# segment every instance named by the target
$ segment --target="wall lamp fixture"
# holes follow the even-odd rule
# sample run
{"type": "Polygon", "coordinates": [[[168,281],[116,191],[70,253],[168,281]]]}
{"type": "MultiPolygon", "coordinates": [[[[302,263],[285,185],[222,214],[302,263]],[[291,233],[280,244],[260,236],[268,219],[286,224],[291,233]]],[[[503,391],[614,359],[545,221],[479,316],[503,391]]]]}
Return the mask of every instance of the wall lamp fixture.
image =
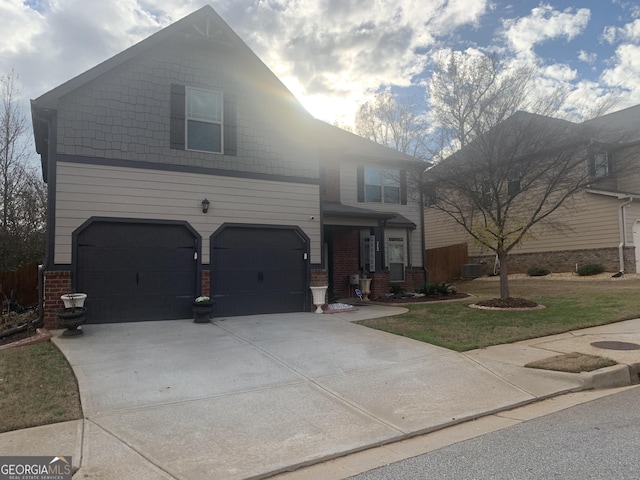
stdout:
{"type": "Polygon", "coordinates": [[[206,198],[201,202],[202,206],[202,211],[203,213],[207,213],[210,205],[210,201],[206,198]]]}

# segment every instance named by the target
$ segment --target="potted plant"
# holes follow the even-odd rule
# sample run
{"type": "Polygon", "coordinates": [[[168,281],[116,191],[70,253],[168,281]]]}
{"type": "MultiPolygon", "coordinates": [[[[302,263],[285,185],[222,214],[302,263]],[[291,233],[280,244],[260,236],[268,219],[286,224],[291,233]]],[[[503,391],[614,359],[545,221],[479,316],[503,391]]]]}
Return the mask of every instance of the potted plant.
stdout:
{"type": "Polygon", "coordinates": [[[59,310],[57,314],[59,322],[59,325],[66,329],[62,335],[65,336],[77,336],[83,333],[78,327],[86,322],[86,309],[83,305],[87,295],[83,294],[70,293],[62,296],[65,304],[65,308],[59,310]]]}
{"type": "Polygon", "coordinates": [[[64,303],[65,308],[78,307],[84,307],[84,302],[87,298],[87,294],[83,293],[70,293],[60,296],[64,303]]]}
{"type": "Polygon", "coordinates": [[[214,303],[208,296],[201,296],[196,298],[192,304],[192,309],[194,317],[194,323],[208,323],[210,320],[214,303]]]}

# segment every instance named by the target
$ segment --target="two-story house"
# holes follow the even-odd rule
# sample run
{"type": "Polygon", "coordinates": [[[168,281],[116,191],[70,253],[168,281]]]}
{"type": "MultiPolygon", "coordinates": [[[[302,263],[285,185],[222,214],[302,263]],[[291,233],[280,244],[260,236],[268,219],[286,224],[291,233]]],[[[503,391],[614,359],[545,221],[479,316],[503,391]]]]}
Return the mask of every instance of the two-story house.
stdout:
{"type": "MultiPolygon", "coordinates": [[[[524,273],[531,267],[544,267],[556,272],[574,271],[577,266],[594,263],[601,263],[608,272],[640,273],[640,105],[595,118],[580,124],[540,116],[540,121],[545,121],[553,135],[569,132],[580,132],[583,140],[577,147],[585,177],[583,187],[569,198],[567,202],[544,222],[534,227],[521,244],[512,250],[509,256],[509,273],[524,273]]],[[[425,245],[427,250],[467,242],[470,263],[482,263],[486,265],[485,273],[489,273],[494,265],[495,254],[477,243],[447,215],[435,208],[426,207],[425,222],[428,228],[425,232],[425,245]]],[[[567,134],[567,143],[577,137],[567,134]]]]}
{"type": "Polygon", "coordinates": [[[73,291],[87,293],[88,323],[97,323],[188,318],[191,301],[201,294],[215,299],[214,317],[311,310],[310,285],[328,285],[337,296],[353,296],[348,278],[365,270],[372,274],[374,291],[387,291],[394,281],[410,289],[424,281],[421,200],[410,193],[410,171],[421,170],[423,163],[314,119],[209,5],[201,9],[32,101],[32,116],[36,148],[41,157],[43,176],[48,186],[47,252],[41,271],[41,308],[46,325],[55,326],[60,295],[73,291]]]}

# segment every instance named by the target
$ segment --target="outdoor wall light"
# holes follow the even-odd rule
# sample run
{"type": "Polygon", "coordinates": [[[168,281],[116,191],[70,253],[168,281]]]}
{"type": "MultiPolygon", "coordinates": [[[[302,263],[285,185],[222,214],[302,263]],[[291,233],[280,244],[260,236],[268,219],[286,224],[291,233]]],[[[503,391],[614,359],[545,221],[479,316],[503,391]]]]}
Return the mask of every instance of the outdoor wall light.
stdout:
{"type": "Polygon", "coordinates": [[[207,213],[210,205],[210,201],[206,198],[201,202],[202,206],[202,211],[203,213],[207,213]]]}

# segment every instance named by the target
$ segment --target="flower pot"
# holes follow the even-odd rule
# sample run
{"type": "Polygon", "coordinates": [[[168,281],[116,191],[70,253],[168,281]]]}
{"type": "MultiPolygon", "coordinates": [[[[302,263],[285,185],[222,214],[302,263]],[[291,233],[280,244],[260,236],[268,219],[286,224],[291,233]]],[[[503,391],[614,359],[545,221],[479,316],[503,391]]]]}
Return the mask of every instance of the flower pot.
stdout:
{"type": "Polygon", "coordinates": [[[328,286],[311,286],[310,288],[312,292],[313,296],[313,303],[316,307],[315,313],[323,313],[322,307],[325,303],[325,299],[328,286]]]}
{"type": "Polygon", "coordinates": [[[370,278],[361,278],[359,281],[360,288],[363,295],[363,300],[365,301],[369,301],[369,295],[371,292],[371,283],[372,279],[370,278]]]}
{"type": "Polygon", "coordinates": [[[80,307],[84,307],[84,303],[88,295],[84,293],[72,293],[66,294],[61,296],[62,301],[63,300],[65,308],[80,307]]]}
{"type": "Polygon", "coordinates": [[[85,323],[86,319],[86,308],[82,307],[72,307],[70,308],[65,308],[58,311],[58,322],[60,326],[66,329],[62,335],[65,336],[77,336],[83,334],[82,330],[78,329],[79,326],[85,323]]]}
{"type": "Polygon", "coordinates": [[[206,323],[210,322],[214,302],[209,300],[210,301],[192,302],[192,310],[194,317],[194,323],[206,323]]]}

